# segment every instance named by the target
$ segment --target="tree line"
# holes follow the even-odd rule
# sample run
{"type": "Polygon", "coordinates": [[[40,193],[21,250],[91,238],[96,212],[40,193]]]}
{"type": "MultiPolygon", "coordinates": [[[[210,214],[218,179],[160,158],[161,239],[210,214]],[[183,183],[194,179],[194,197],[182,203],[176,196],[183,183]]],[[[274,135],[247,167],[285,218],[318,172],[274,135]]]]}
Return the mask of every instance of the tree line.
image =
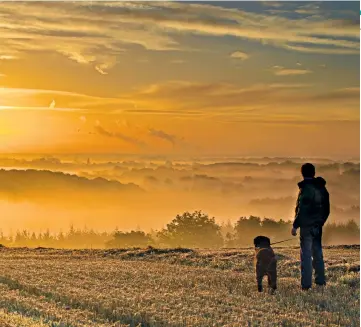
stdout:
{"type": "MultiPolygon", "coordinates": [[[[264,235],[270,237],[273,242],[281,241],[290,238],[290,232],[292,225],[292,221],[276,220],[269,218],[262,218],[254,216],[240,217],[233,225],[229,220],[227,223],[217,224],[214,217],[210,217],[201,211],[193,211],[178,215],[162,229],[158,231],[153,230],[149,233],[139,230],[127,232],[116,230],[112,232],[98,232],[91,229],[76,230],[72,225],[66,233],[51,234],[48,230],[41,233],[30,232],[26,230],[18,231],[13,235],[6,236],[0,231],[0,244],[5,246],[24,247],[76,248],[131,248],[135,247],[142,248],[150,246],[157,247],[217,248],[226,248],[249,247],[253,246],[253,238],[258,235],[264,235]]],[[[355,221],[351,220],[346,223],[327,223],[324,228],[323,235],[323,241],[325,245],[344,244],[359,244],[360,227],[355,221]]],[[[283,245],[297,245],[298,238],[283,245]]]]}

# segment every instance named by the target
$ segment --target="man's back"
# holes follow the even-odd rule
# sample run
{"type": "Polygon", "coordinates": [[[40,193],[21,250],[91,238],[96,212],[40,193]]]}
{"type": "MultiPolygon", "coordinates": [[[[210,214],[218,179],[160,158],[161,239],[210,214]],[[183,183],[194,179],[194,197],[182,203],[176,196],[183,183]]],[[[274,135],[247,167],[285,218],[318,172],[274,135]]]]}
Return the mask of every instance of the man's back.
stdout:
{"type": "Polygon", "coordinates": [[[316,178],[312,178],[306,179],[299,183],[298,184],[300,190],[297,201],[296,210],[296,215],[294,225],[295,228],[301,227],[312,227],[317,226],[322,227],[326,221],[328,217],[330,212],[329,195],[327,190],[325,186],[326,182],[321,176],[316,178]]]}

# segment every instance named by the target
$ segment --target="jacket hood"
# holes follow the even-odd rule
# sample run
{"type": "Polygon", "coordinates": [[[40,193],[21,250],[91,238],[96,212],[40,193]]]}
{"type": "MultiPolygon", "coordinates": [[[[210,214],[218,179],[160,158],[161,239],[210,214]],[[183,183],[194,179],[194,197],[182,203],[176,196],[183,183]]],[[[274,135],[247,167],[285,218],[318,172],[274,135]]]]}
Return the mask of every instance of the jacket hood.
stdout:
{"type": "Polygon", "coordinates": [[[298,185],[300,189],[304,187],[304,186],[308,184],[312,184],[318,187],[325,187],[326,183],[325,179],[324,179],[321,177],[315,177],[317,178],[310,179],[306,179],[298,183],[298,185]]]}

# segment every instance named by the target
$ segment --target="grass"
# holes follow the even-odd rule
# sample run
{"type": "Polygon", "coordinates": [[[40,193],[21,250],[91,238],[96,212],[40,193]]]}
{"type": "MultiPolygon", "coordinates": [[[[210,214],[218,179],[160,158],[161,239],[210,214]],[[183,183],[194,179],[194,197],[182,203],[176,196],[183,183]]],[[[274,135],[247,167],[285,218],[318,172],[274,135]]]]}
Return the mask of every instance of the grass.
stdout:
{"type": "Polygon", "coordinates": [[[305,293],[299,291],[299,250],[295,248],[277,248],[278,259],[279,289],[274,296],[256,291],[253,263],[253,249],[206,250],[174,249],[87,250],[23,249],[0,248],[0,327],[40,327],[47,326],[62,327],[95,326],[99,327],[152,326],[353,326],[359,326],[359,246],[353,247],[330,247],[325,249],[325,254],[328,284],[323,293],[313,290],[305,293]]]}

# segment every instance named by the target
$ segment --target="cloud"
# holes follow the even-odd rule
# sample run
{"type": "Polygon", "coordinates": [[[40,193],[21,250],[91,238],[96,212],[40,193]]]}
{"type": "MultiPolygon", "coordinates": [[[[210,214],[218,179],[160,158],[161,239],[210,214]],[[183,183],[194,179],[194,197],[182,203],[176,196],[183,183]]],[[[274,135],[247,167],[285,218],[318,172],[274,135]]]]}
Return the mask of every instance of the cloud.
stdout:
{"type": "Polygon", "coordinates": [[[129,143],[136,145],[140,147],[144,147],[146,144],[143,142],[137,139],[123,134],[119,132],[112,132],[107,130],[101,126],[99,121],[98,120],[95,126],[95,129],[97,133],[103,136],[109,137],[111,138],[115,138],[123,141],[129,143]]]}
{"type": "Polygon", "coordinates": [[[173,146],[175,145],[178,138],[174,135],[169,134],[161,130],[153,129],[154,128],[149,128],[148,131],[149,135],[153,136],[154,137],[159,138],[171,143],[173,146]]]}
{"type": "Polygon", "coordinates": [[[128,121],[124,119],[122,121],[118,120],[116,121],[116,125],[120,127],[123,127],[130,128],[130,125],[128,121]]]}
{"type": "Polygon", "coordinates": [[[301,15],[305,15],[310,16],[317,15],[321,13],[320,6],[316,3],[311,2],[304,5],[299,6],[294,12],[299,14],[301,15]]]}
{"type": "Polygon", "coordinates": [[[132,114],[147,115],[163,115],[180,116],[178,117],[185,116],[203,116],[207,114],[208,113],[201,110],[184,110],[168,109],[170,110],[164,109],[132,109],[130,110],[126,110],[124,111],[132,114]]]}
{"type": "Polygon", "coordinates": [[[285,44],[284,47],[285,49],[295,51],[307,53],[311,53],[339,55],[359,55],[361,50],[357,49],[344,49],[340,48],[312,47],[298,46],[285,44]]]}
{"type": "MultiPolygon", "coordinates": [[[[312,71],[308,69],[287,69],[280,66],[274,66],[273,69],[273,73],[277,76],[282,76],[299,75],[303,75],[307,74],[312,73],[312,71]]],[[[298,67],[300,65],[299,63],[298,67]]]]}
{"type": "Polygon", "coordinates": [[[50,108],[50,105],[44,107],[44,103],[52,104],[55,97],[57,102],[62,103],[63,109],[70,110],[85,110],[99,107],[99,109],[104,107],[110,104],[114,104],[118,108],[123,105],[125,108],[130,107],[130,100],[119,98],[113,98],[92,96],[84,94],[54,90],[34,89],[10,88],[0,87],[0,106],[5,107],[10,107],[19,108],[30,110],[56,110],[56,108],[50,108]]]}
{"type": "Polygon", "coordinates": [[[360,88],[358,87],[350,87],[348,88],[342,88],[323,93],[324,94],[318,94],[313,97],[312,96],[312,100],[319,100],[323,101],[326,100],[330,101],[343,100],[353,101],[354,100],[359,101],[360,97],[360,88]]]}
{"type": "MultiPolygon", "coordinates": [[[[118,115],[120,111],[127,115],[171,115],[178,118],[223,120],[227,119],[252,121],[270,119],[300,119],[305,109],[303,103],[307,102],[307,108],[323,107],[322,111],[317,109],[317,116],[329,119],[328,115],[339,110],[343,101],[350,115],[355,117],[359,102],[355,92],[350,97],[350,92],[340,91],[321,92],[310,83],[274,83],[254,84],[246,87],[235,84],[222,82],[214,83],[204,83],[184,81],[170,81],[166,82],[143,86],[129,92],[125,92],[113,98],[92,97],[87,95],[68,92],[45,90],[35,90],[0,88],[0,110],[43,110],[80,111],[83,116],[88,114],[97,115],[118,115]],[[62,108],[55,108],[43,107],[43,103],[49,103],[56,98],[57,103],[62,103],[62,108]],[[291,102],[292,106],[292,113],[288,110],[291,102]],[[330,101],[337,96],[338,101],[330,101]],[[135,101],[138,108],[134,106],[135,101]],[[344,96],[339,95],[348,93],[344,96]]],[[[284,76],[301,74],[297,68],[297,72],[280,66],[274,66],[271,71],[284,76]]],[[[128,127],[120,119],[118,126],[128,127]]],[[[138,133],[133,123],[130,128],[138,133]]],[[[144,132],[149,135],[149,131],[143,128],[144,132]]],[[[348,119],[353,119],[349,115],[348,119]]]]}
{"type": "MultiPolygon", "coordinates": [[[[171,112],[175,115],[180,115],[186,112],[189,117],[222,120],[226,118],[239,119],[246,121],[263,121],[266,117],[272,121],[281,120],[293,120],[304,119],[305,111],[305,102],[308,108],[314,110],[316,105],[319,109],[313,117],[329,120],[340,116],[336,113],[343,101],[349,105],[349,119],[355,118],[359,107],[357,97],[340,99],[336,102],[327,97],[330,92],[325,93],[315,90],[312,84],[302,83],[283,83],[257,84],[244,87],[228,83],[196,83],[181,81],[171,81],[173,82],[155,84],[137,91],[133,96],[140,104],[144,104],[148,109],[140,112],[144,114],[155,110],[158,114],[171,112]],[[290,104],[292,104],[292,112],[290,112],[290,104]]],[[[284,69],[282,66],[277,69],[284,69]]]]}
{"type": "Polygon", "coordinates": [[[109,57],[105,56],[101,63],[95,66],[95,68],[99,73],[103,75],[107,75],[108,74],[107,70],[111,69],[117,62],[117,60],[115,56],[109,57]]]}
{"type": "Polygon", "coordinates": [[[99,73],[103,75],[107,75],[108,73],[103,70],[102,69],[101,67],[97,66],[95,66],[95,68],[99,73]]]}
{"type": "Polygon", "coordinates": [[[11,60],[18,59],[14,56],[10,55],[0,55],[0,60],[11,60]]]}
{"type": "Polygon", "coordinates": [[[245,53],[240,51],[236,51],[236,52],[231,53],[230,57],[233,58],[239,59],[241,60],[245,60],[249,58],[249,55],[245,53]]]}
{"type": "MultiPolygon", "coordinates": [[[[240,109],[244,106],[254,103],[264,102],[266,103],[274,98],[287,95],[288,92],[308,88],[310,84],[298,84],[294,83],[286,84],[258,84],[247,87],[241,87],[237,85],[228,83],[195,83],[183,81],[171,81],[171,82],[155,84],[141,90],[134,94],[139,102],[150,103],[154,102],[157,103],[157,110],[170,110],[169,106],[176,106],[177,110],[188,110],[196,112],[200,110],[222,108],[223,111],[229,108],[236,108],[240,109]]],[[[151,107],[150,110],[156,109],[151,107]]]]}
{"type": "MultiPolygon", "coordinates": [[[[4,106],[0,105],[0,110],[19,111],[48,111],[51,109],[48,107],[37,107],[17,106],[4,106]]],[[[80,112],[84,111],[83,109],[71,108],[53,108],[52,111],[71,112],[80,112]]]]}
{"type": "Polygon", "coordinates": [[[266,6],[267,7],[278,8],[282,7],[283,4],[281,2],[273,1],[261,1],[262,5],[266,6]]]}
{"type": "MultiPolygon", "coordinates": [[[[119,55],[124,52],[123,46],[135,44],[140,45],[146,49],[159,50],[175,49],[177,42],[163,33],[155,32],[150,29],[142,28],[143,24],[139,21],[125,22],[112,15],[109,10],[112,5],[103,3],[90,7],[88,3],[69,3],[57,4],[52,8],[40,3],[30,6],[21,3],[17,5],[6,4],[0,8],[1,25],[0,32],[6,41],[0,46],[0,52],[4,52],[14,57],[20,57],[28,51],[55,51],[80,64],[92,65],[99,73],[103,74],[114,65],[119,55]],[[71,24],[68,23],[70,13],[72,13],[71,24]],[[18,19],[22,20],[23,24],[18,24],[18,19]]],[[[125,4],[120,6],[126,11],[129,6],[125,4]]]]}
{"type": "Polygon", "coordinates": [[[52,100],[52,101],[49,106],[49,109],[54,109],[56,104],[55,100],[52,100]]]}
{"type": "Polygon", "coordinates": [[[78,52],[70,51],[69,51],[65,49],[59,49],[57,50],[60,54],[61,53],[70,59],[75,61],[78,63],[83,64],[87,64],[91,63],[95,61],[95,56],[91,55],[85,55],[78,52]]]}
{"type": "MultiPolygon", "coordinates": [[[[30,4],[23,2],[3,2],[0,11],[2,43],[0,47],[0,52],[7,56],[20,58],[26,53],[32,51],[55,51],[80,64],[90,65],[101,74],[107,74],[123,52],[135,45],[151,51],[168,51],[191,50],[179,35],[211,36],[216,37],[232,36],[241,40],[249,40],[262,43],[264,46],[280,48],[298,52],[349,55],[359,55],[359,35],[358,24],[359,18],[357,11],[345,14],[340,19],[330,18],[324,10],[310,17],[303,16],[318,8],[305,6],[296,8],[301,14],[301,18],[291,16],[287,13],[278,12],[273,15],[243,9],[229,8],[204,3],[156,2],[137,3],[127,2],[88,2],[80,1],[76,2],[55,2],[50,6],[43,2],[34,2],[30,4]]],[[[265,6],[280,7],[280,3],[266,3],[265,6]]],[[[238,59],[245,59],[244,55],[238,59]]]]}

